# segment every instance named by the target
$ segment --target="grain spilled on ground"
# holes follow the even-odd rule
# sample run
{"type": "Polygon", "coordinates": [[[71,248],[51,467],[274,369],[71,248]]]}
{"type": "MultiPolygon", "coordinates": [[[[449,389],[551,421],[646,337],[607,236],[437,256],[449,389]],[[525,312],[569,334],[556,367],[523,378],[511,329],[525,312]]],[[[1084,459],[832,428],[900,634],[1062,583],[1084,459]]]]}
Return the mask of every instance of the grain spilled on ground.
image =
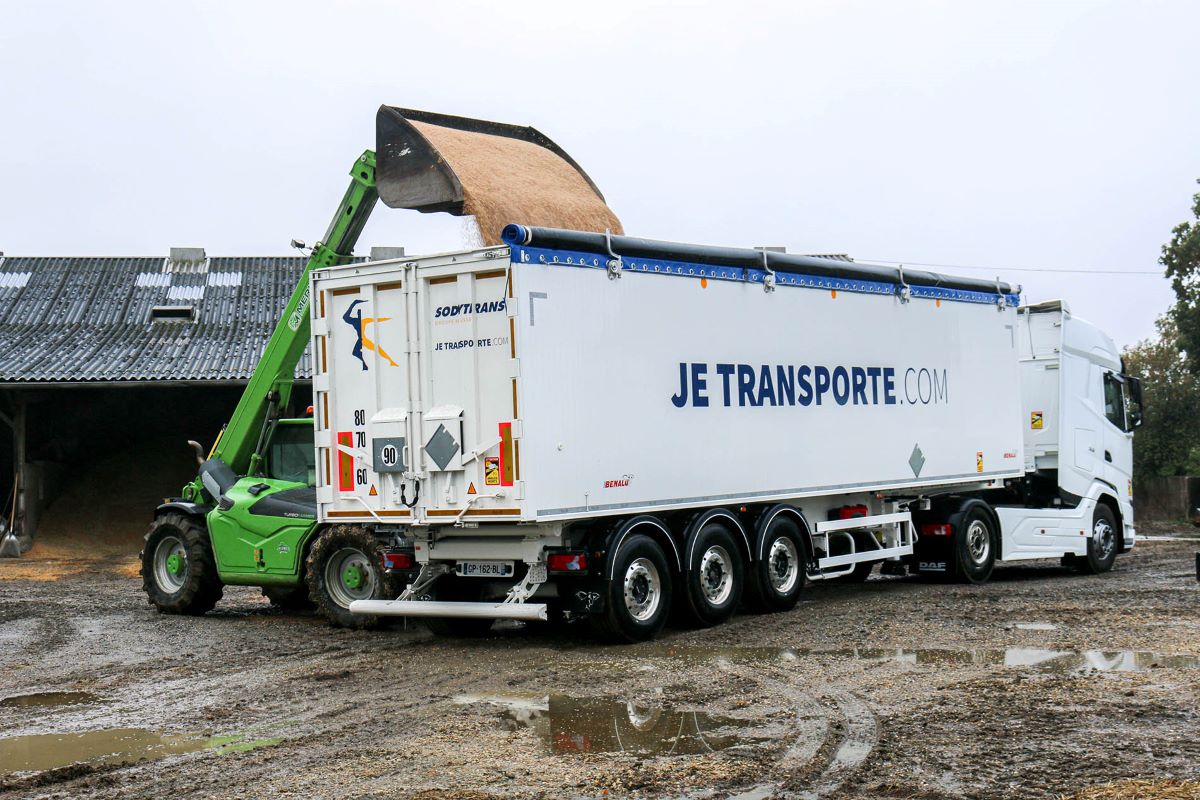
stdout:
{"type": "Polygon", "coordinates": [[[464,191],[464,211],[475,217],[483,243],[489,245],[499,244],[502,227],[511,223],[596,232],[610,230],[615,234],[624,233],[620,221],[577,170],[550,150],[535,144],[512,138],[467,132],[414,121],[413,125],[435,146],[458,176],[464,191]]]}

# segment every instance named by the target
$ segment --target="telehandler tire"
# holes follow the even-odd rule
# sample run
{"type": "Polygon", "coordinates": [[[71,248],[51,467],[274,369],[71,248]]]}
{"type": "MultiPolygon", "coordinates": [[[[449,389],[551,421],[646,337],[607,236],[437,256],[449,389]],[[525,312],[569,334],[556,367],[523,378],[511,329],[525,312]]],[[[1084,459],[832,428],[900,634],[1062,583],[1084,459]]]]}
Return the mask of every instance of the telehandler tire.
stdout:
{"type": "Polygon", "coordinates": [[[150,602],[160,613],[192,615],[201,615],[211,610],[222,597],[223,587],[219,578],[207,530],[199,520],[180,513],[167,513],[156,518],[145,537],[141,556],[143,587],[150,602]]]}
{"type": "Polygon", "coordinates": [[[397,579],[386,574],[383,569],[384,545],[370,532],[363,528],[350,525],[337,525],[325,529],[314,540],[306,560],[306,582],[310,597],[317,609],[333,626],[364,630],[379,628],[385,619],[374,615],[351,614],[349,604],[355,600],[376,599],[393,600],[402,592],[397,579]]]}

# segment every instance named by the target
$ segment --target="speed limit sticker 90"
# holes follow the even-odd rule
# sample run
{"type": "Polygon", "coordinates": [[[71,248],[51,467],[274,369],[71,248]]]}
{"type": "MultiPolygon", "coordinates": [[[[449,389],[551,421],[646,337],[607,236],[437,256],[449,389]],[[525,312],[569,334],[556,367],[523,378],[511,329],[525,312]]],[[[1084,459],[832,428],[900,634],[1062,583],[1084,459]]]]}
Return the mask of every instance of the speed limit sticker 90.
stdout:
{"type": "Polygon", "coordinates": [[[378,473],[399,473],[405,471],[404,457],[405,437],[382,437],[373,439],[374,471],[378,473]]]}

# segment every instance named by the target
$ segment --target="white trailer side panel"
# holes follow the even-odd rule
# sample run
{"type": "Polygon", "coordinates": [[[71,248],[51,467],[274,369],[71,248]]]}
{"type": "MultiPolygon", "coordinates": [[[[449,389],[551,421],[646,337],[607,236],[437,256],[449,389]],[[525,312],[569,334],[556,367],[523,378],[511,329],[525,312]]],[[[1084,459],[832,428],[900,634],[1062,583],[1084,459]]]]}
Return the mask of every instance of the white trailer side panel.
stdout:
{"type": "Polygon", "coordinates": [[[640,273],[609,280],[603,270],[521,264],[516,269],[522,429],[521,455],[526,505],[539,519],[965,482],[1019,476],[1023,468],[1015,308],[917,298],[906,304],[892,296],[782,286],[770,294],[757,284],[640,273]]]}
{"type": "Polygon", "coordinates": [[[905,304],[895,294],[782,285],[768,294],[761,284],[630,271],[611,281],[603,269],[510,262],[507,247],[410,261],[335,268],[314,274],[314,342],[319,464],[318,504],[321,521],[454,522],[544,521],[708,505],[981,483],[1019,476],[1024,466],[1014,307],[916,297],[905,304]],[[402,447],[400,465],[381,461],[383,439],[402,447]]]}

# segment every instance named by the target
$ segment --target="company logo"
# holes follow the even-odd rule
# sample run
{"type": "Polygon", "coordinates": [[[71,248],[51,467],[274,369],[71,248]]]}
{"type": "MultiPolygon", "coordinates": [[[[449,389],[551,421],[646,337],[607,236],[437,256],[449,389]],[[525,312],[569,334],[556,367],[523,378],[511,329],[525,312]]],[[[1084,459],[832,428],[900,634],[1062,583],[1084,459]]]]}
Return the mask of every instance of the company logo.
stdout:
{"type": "Polygon", "coordinates": [[[366,333],[368,325],[384,322],[392,319],[387,317],[378,318],[372,317],[364,317],[362,310],[357,307],[365,301],[355,299],[343,315],[342,319],[354,329],[357,338],[351,353],[362,362],[362,369],[367,371],[368,367],[363,354],[364,349],[375,351],[392,366],[399,366],[384,349],[369,338],[366,333]]]}
{"type": "Polygon", "coordinates": [[[615,488],[623,488],[629,486],[634,476],[629,474],[627,474],[618,479],[606,480],[604,483],[604,489],[615,488]]]}
{"type": "Polygon", "coordinates": [[[940,405],[949,403],[948,370],[922,367],[902,368],[870,366],[783,365],[718,363],[711,365],[701,362],[680,362],[678,366],[678,391],[669,398],[675,407],[707,407],[714,405],[748,407],[774,406],[847,405],[940,405]]]}
{"type": "Polygon", "coordinates": [[[441,306],[435,309],[434,319],[450,318],[469,315],[473,313],[479,314],[499,312],[506,310],[506,300],[502,299],[498,301],[475,303],[469,303],[441,306]]]}

